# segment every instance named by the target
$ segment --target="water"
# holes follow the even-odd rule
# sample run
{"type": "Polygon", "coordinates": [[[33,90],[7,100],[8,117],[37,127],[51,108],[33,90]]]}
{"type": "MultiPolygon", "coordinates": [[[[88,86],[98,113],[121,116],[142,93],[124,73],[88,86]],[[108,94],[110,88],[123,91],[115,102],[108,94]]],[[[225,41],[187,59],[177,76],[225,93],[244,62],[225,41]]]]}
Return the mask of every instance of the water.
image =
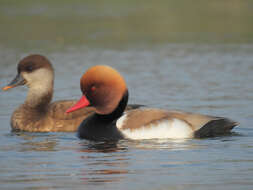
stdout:
{"type": "Polygon", "coordinates": [[[0,118],[1,122],[0,141],[0,189],[7,189],[151,189],[224,189],[235,190],[240,189],[249,190],[253,188],[253,85],[253,68],[252,19],[253,14],[247,10],[253,5],[250,1],[232,1],[231,5],[223,1],[210,1],[206,6],[201,3],[196,6],[187,4],[188,1],[160,1],[156,4],[148,1],[139,3],[133,1],[117,3],[112,0],[107,3],[98,4],[91,1],[75,1],[71,3],[65,2],[59,7],[57,2],[24,1],[23,3],[4,1],[0,3],[0,20],[2,24],[0,32],[0,87],[4,86],[16,75],[16,62],[29,53],[40,53],[45,55],[52,61],[56,75],[54,100],[80,98],[79,78],[88,67],[98,64],[107,64],[119,70],[126,79],[130,94],[130,103],[137,103],[167,109],[175,109],[228,117],[241,123],[234,131],[233,135],[207,139],[169,140],[171,139],[137,141],[123,140],[117,143],[92,142],[78,139],[74,133],[11,133],[9,121],[13,110],[25,100],[27,88],[20,87],[7,92],[0,92],[0,118]],[[175,20],[179,20],[184,23],[174,24],[165,17],[168,9],[175,20]],[[198,14],[202,15],[196,22],[188,22],[197,18],[198,14]],[[205,19],[210,27],[204,30],[205,19]],[[189,13],[189,17],[184,21],[184,15],[189,13]],[[185,33],[190,24],[195,25],[185,33]],[[145,19],[150,12],[154,15],[145,19]],[[186,10],[181,15],[178,10],[186,10]],[[169,30],[173,24],[174,32],[169,30]],[[229,21],[233,19],[233,26],[229,21]]]}

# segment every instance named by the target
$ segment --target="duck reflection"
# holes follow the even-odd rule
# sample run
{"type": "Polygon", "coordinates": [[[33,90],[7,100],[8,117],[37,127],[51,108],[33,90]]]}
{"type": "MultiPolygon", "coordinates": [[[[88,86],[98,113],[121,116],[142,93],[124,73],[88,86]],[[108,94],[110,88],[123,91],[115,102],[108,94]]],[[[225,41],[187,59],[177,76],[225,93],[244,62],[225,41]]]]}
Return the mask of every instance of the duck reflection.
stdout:
{"type": "Polygon", "coordinates": [[[121,180],[125,178],[129,171],[128,167],[130,158],[128,153],[128,149],[124,141],[118,142],[98,142],[82,141],[81,146],[79,151],[82,153],[81,159],[84,161],[85,167],[81,171],[81,178],[83,183],[88,184],[97,184],[95,185],[102,184],[109,182],[116,182],[121,180]]]}
{"type": "Polygon", "coordinates": [[[127,145],[124,145],[123,140],[118,142],[119,141],[101,141],[97,142],[93,141],[85,141],[87,140],[80,142],[81,147],[80,152],[96,152],[105,153],[127,151],[127,145]]]}
{"type": "Polygon", "coordinates": [[[23,139],[24,141],[19,144],[18,148],[20,152],[31,151],[56,151],[57,141],[56,135],[52,134],[51,135],[47,134],[33,133],[20,132],[16,132],[12,134],[14,134],[23,139]]]}

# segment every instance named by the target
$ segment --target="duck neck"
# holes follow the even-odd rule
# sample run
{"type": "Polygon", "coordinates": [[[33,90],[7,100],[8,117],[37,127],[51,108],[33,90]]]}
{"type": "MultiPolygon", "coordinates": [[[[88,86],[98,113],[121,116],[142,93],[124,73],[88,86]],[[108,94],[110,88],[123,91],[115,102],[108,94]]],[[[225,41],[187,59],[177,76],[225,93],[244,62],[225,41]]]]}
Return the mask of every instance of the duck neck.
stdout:
{"type": "Polygon", "coordinates": [[[112,121],[120,117],[123,113],[127,105],[128,99],[128,90],[126,90],[126,92],[124,94],[117,107],[112,113],[105,115],[97,114],[96,112],[96,114],[99,118],[99,119],[108,121],[112,121]]]}
{"type": "Polygon", "coordinates": [[[53,96],[53,79],[51,82],[46,84],[47,85],[34,85],[29,86],[29,89],[28,94],[26,100],[24,104],[27,108],[33,109],[37,109],[41,111],[46,109],[51,101],[53,96]]]}

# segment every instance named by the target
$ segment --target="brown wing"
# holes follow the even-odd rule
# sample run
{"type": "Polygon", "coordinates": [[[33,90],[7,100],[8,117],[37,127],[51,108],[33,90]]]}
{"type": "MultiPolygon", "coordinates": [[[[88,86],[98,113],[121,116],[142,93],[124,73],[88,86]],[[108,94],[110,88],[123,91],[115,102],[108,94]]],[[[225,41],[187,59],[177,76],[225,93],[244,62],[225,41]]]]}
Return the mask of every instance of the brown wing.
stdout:
{"type": "Polygon", "coordinates": [[[49,113],[52,118],[54,119],[65,120],[69,120],[76,119],[82,117],[80,118],[85,118],[92,113],[94,113],[94,108],[90,107],[88,107],[81,109],[75,111],[67,114],[66,111],[69,108],[74,105],[77,101],[78,100],[65,100],[61,101],[57,101],[51,104],[49,109],[49,113]]]}
{"type": "Polygon", "coordinates": [[[127,129],[134,130],[144,126],[149,126],[149,124],[156,122],[158,122],[163,119],[170,119],[168,113],[167,115],[167,111],[158,109],[140,108],[142,109],[137,109],[126,111],[124,115],[117,121],[117,127],[124,130],[125,129],[127,129]]]}

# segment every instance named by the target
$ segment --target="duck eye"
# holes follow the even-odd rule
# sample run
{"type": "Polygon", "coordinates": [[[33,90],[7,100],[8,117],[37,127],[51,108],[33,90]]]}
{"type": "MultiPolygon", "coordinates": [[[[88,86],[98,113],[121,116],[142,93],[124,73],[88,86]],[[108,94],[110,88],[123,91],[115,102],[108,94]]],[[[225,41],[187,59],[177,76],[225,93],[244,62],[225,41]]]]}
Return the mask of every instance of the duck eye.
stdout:
{"type": "Polygon", "coordinates": [[[31,65],[27,66],[25,70],[28,72],[29,72],[33,71],[33,67],[34,66],[31,65]]]}
{"type": "Polygon", "coordinates": [[[93,87],[92,85],[91,90],[93,93],[96,89],[96,87],[94,86],[93,87]]]}

